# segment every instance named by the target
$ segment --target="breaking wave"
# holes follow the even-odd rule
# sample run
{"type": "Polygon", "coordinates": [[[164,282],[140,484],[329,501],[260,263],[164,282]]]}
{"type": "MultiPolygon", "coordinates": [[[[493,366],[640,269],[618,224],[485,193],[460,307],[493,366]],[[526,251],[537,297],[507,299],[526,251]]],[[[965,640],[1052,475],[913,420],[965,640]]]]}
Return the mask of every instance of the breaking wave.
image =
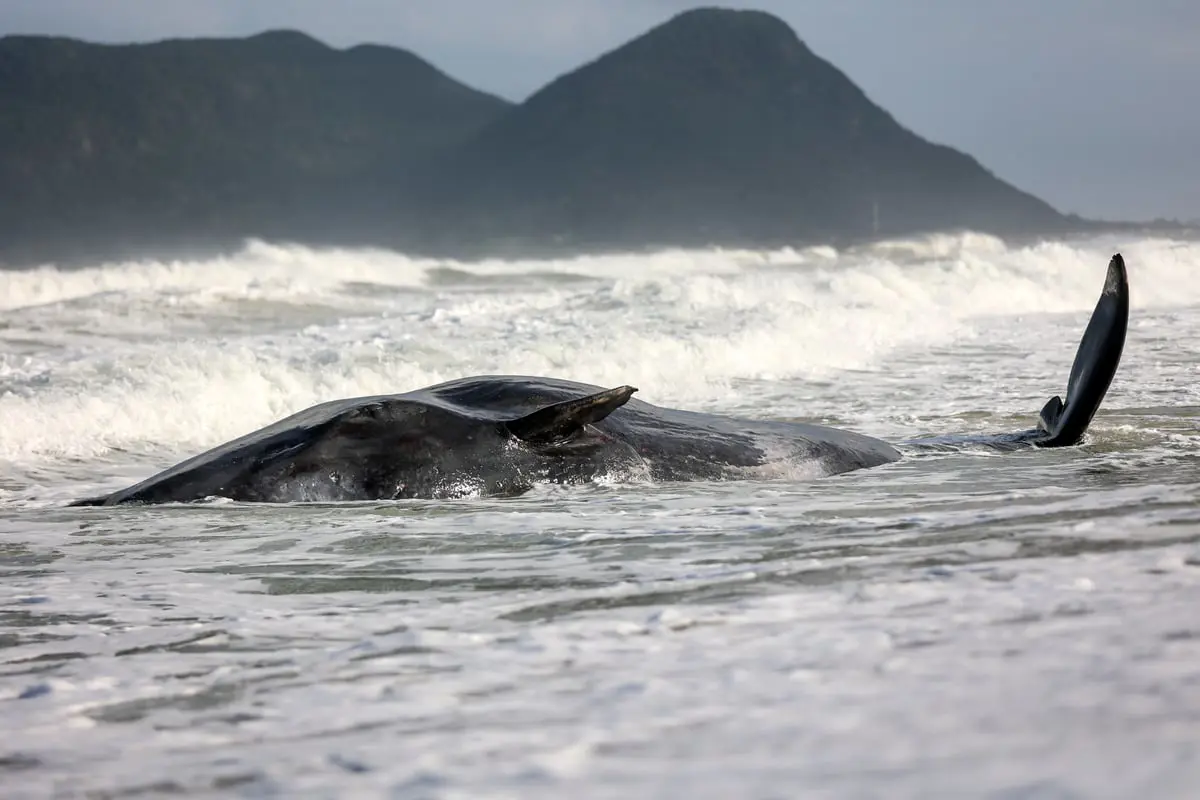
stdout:
{"type": "Polygon", "coordinates": [[[1011,247],[992,237],[970,234],[886,242],[854,249],[666,251],[647,255],[609,255],[549,260],[462,262],[415,258],[380,250],[326,250],[254,242],[232,256],[200,261],[110,263],[78,270],[41,269],[0,273],[0,341],[0,458],[16,464],[101,457],[118,449],[165,461],[235,436],[314,403],[336,397],[402,391],[468,374],[544,374],[608,385],[632,382],[649,402],[746,413],[804,414],[808,386],[882,369],[895,352],[969,342],[985,319],[1051,314],[1084,315],[1094,304],[1109,255],[1119,248],[1130,266],[1134,309],[1166,309],[1200,304],[1200,244],[1160,239],[1121,242],[1112,238],[1011,247]]]}

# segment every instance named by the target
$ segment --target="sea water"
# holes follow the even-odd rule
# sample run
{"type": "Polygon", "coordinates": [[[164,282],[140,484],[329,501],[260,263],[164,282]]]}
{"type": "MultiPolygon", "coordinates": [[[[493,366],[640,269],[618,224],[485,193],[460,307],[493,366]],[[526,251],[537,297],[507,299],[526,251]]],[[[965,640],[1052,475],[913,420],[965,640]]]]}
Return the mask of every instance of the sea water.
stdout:
{"type": "Polygon", "coordinates": [[[370,250],[321,250],[257,242],[226,258],[0,272],[0,796],[470,797],[474,798],[1197,797],[1200,777],[1200,243],[1110,237],[1011,247],[987,236],[958,234],[847,249],[673,251],[554,260],[452,262],[370,250]],[[1064,383],[1111,253],[1127,259],[1133,302],[1124,361],[1084,446],[1056,451],[912,453],[896,464],[829,478],[784,462],[737,482],[658,484],[633,478],[574,488],[540,486],[520,498],[271,506],[225,503],[106,509],[64,507],[72,499],[121,488],[193,454],[323,400],[412,389],[473,374],[531,374],[640,388],[639,398],[662,405],[747,417],[816,421],[901,442],[920,435],[1022,431],[1064,383]]]}

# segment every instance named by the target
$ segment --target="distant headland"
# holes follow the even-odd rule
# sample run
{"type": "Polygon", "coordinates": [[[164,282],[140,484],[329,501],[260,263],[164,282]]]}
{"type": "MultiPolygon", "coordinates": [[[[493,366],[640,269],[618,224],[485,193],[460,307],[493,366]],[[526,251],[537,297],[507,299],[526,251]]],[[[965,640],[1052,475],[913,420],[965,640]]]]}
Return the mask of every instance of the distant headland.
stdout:
{"type": "Polygon", "coordinates": [[[1015,237],[1060,235],[1113,226],[1066,215],[995,176],[967,154],[925,140],[899,124],[835,67],[813,53],[783,21],[763,12],[701,9],[684,12],[514,104],[459,83],[411,52],[372,44],[336,50],[300,32],[276,31],[241,39],[197,39],[117,46],[38,36],[0,37],[0,264],[66,263],[137,257],[170,257],[235,248],[248,238],[337,246],[378,246],[447,256],[531,255],[674,246],[770,246],[816,242],[837,243],[961,228],[1015,237]]]}

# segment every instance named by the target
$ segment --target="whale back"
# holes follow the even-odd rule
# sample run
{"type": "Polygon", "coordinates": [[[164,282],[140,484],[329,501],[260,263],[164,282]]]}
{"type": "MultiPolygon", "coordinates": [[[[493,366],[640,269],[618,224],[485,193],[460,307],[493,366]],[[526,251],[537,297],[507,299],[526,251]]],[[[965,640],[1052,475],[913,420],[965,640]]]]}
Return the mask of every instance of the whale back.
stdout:
{"type": "Polygon", "coordinates": [[[822,473],[842,472],[896,461],[900,454],[885,442],[855,433],[797,422],[746,420],[665,408],[632,399],[633,387],[604,388],[566,380],[521,376],[482,376],[460,379],[402,394],[354,398],[322,403],[191,458],[140,483],[108,495],[77,501],[71,505],[185,502],[216,496],[255,501],[285,501],[295,499],[377,499],[401,496],[448,496],[441,488],[459,478],[490,493],[520,491],[532,480],[566,483],[586,481],[615,468],[631,467],[655,480],[716,480],[729,477],[732,470],[757,467],[774,458],[815,463],[822,473]]]}

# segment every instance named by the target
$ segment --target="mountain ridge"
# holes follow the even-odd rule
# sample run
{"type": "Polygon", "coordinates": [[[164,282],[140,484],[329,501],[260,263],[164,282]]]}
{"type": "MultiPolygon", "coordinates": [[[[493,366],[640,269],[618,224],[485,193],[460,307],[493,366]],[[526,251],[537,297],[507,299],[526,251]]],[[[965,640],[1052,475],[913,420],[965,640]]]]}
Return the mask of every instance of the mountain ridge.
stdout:
{"type": "Polygon", "coordinates": [[[408,165],[459,141],[509,103],[459,83],[410,51],[372,46],[336,50],[298,32],[268,32],[242,39],[174,40],[135,45],[98,45],[60,37],[6,37],[0,40],[0,187],[0,260],[27,261],[98,252],[121,256],[251,237],[335,238],[343,226],[351,236],[360,217],[385,204],[408,165]]]}
{"type": "Polygon", "coordinates": [[[458,82],[412,51],[372,43],[337,49],[297,30],[271,30],[239,39],[172,39],[137,45],[92,44],[58,37],[0,38],[0,185],[18,188],[0,195],[0,262],[84,259],[235,246],[249,237],[307,244],[382,246],[429,254],[572,252],[676,246],[792,244],[859,239],[965,228],[1003,235],[1040,235],[1087,226],[1001,180],[964,152],[928,141],[901,125],[834,65],[816,55],[785,22],[765,12],[703,8],[685,11],[558,77],[517,105],[458,82]]]}
{"type": "Polygon", "coordinates": [[[764,12],[700,9],[684,12],[577,69],[559,77],[482,128],[454,156],[455,168],[438,172],[428,192],[445,202],[468,196],[479,205],[455,225],[473,225],[477,236],[532,236],[549,222],[560,235],[591,245],[615,239],[635,244],[662,234],[663,244],[786,239],[790,236],[893,234],[961,224],[999,232],[1062,225],[1065,218],[1049,205],[996,179],[971,157],[947,146],[927,143],[870,100],[842,71],[814,54],[784,22],[764,12]],[[879,205],[901,207],[901,217],[878,224],[879,205]],[[929,213],[915,214],[914,198],[923,192],[929,213]],[[940,171],[945,179],[931,191],[921,186],[940,171]]]}

